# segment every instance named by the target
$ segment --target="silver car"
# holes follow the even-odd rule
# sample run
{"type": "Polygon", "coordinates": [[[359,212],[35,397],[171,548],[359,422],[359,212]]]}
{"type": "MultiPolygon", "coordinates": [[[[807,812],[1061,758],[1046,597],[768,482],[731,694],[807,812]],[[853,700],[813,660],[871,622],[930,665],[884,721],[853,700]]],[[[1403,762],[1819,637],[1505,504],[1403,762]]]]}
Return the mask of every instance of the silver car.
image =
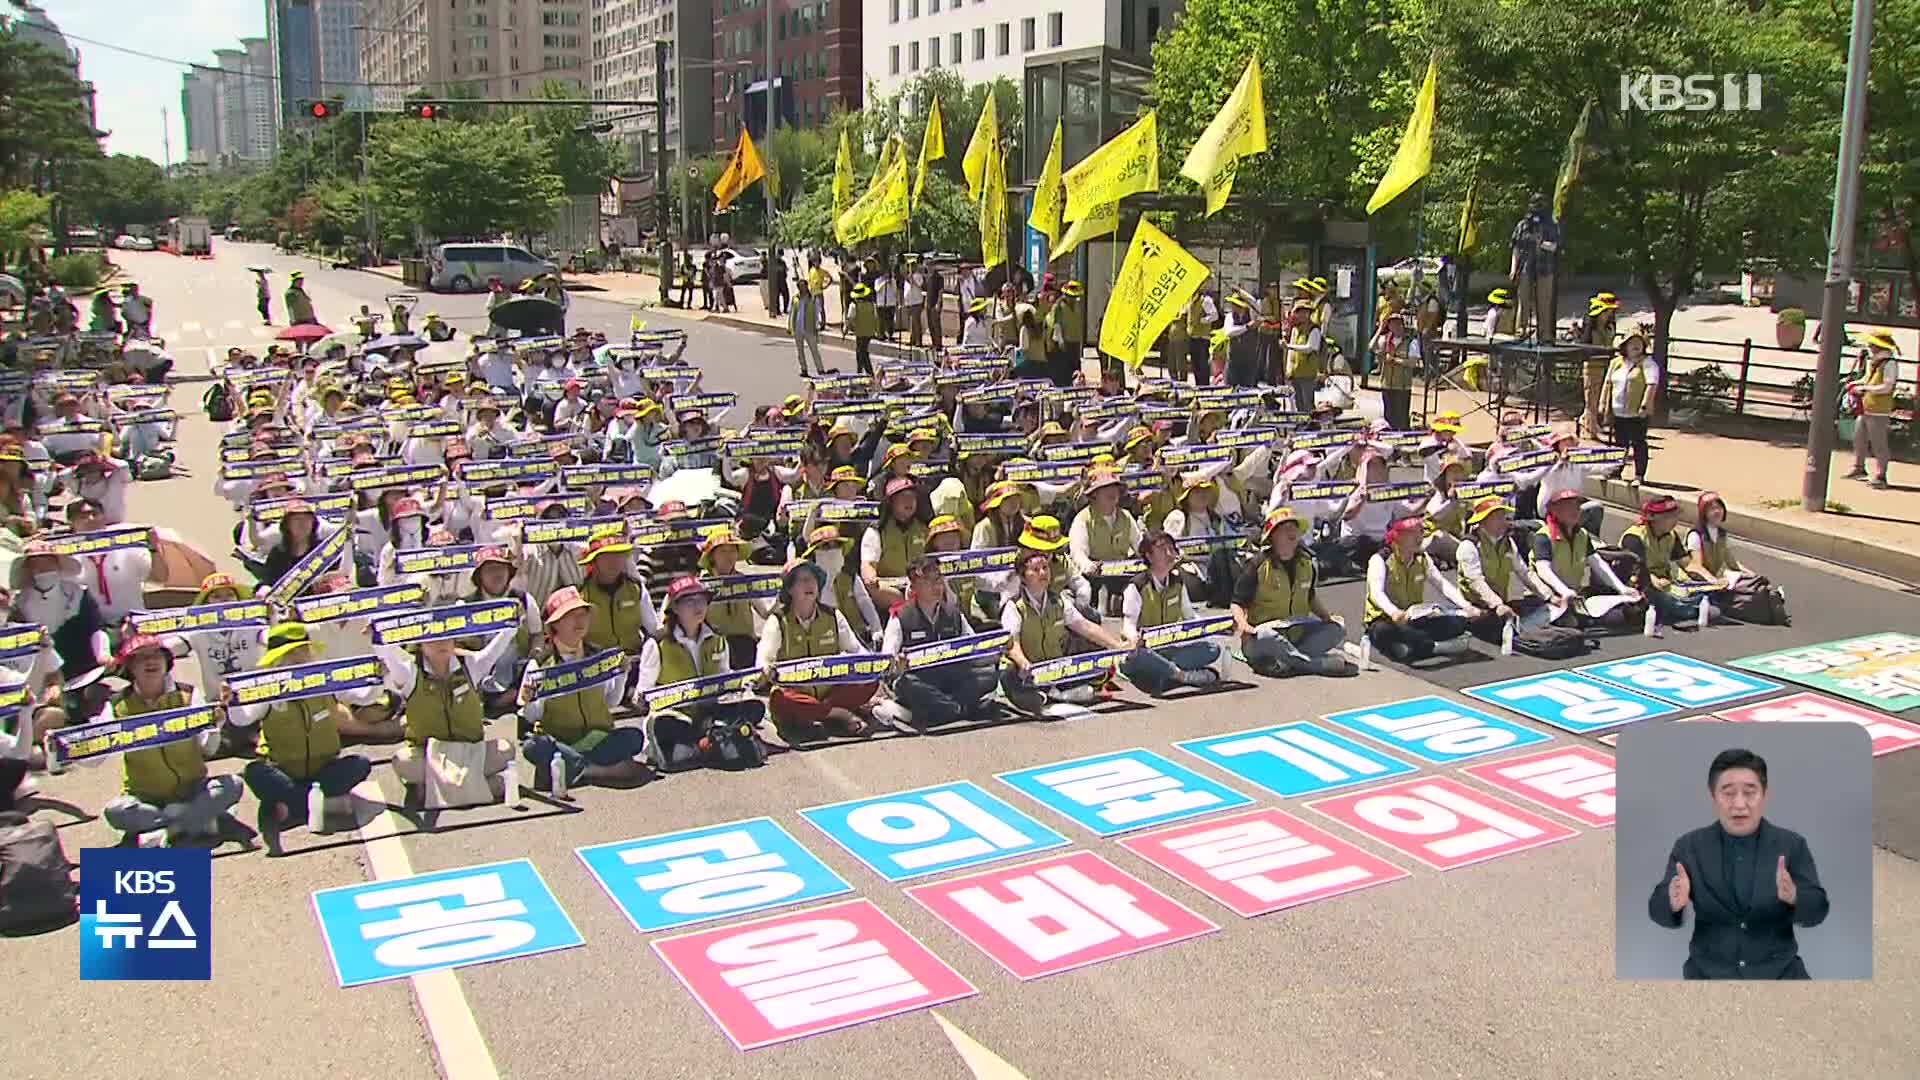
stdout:
{"type": "Polygon", "coordinates": [[[429,288],[435,291],[450,292],[468,292],[484,289],[491,278],[498,278],[511,289],[524,280],[559,271],[554,263],[536,256],[516,245],[499,243],[447,243],[436,246],[429,255],[429,288]]]}

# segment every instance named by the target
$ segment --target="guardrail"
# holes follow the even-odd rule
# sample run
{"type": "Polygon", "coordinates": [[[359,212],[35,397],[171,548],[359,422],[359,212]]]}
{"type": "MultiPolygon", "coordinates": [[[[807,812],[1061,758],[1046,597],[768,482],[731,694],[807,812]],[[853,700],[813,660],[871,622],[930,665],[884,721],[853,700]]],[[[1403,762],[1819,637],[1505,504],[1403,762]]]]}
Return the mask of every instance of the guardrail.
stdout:
{"type": "MultiPolygon", "coordinates": [[[[1811,404],[1818,350],[1756,343],[1751,337],[1738,342],[1669,337],[1667,396],[1673,406],[1699,408],[1717,415],[1806,421],[1811,404]]],[[[1896,398],[1896,412],[1905,424],[1912,425],[1917,383],[1911,361],[1903,363],[1896,398]]],[[[1844,357],[1842,383],[1852,367],[1844,357]]]]}

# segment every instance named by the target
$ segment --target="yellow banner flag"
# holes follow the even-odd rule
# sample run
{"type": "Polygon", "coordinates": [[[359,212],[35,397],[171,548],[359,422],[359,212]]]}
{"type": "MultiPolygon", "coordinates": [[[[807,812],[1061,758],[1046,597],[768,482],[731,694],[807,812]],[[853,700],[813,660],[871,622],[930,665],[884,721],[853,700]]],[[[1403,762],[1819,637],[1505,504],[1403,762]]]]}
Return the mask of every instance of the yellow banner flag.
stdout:
{"type": "Polygon", "coordinates": [[[1230,195],[1240,158],[1267,151],[1262,82],[1257,52],[1250,60],[1239,82],[1219,112],[1191,149],[1180,171],[1181,175],[1198,183],[1206,195],[1206,215],[1211,216],[1222,208],[1230,195]]]}
{"type": "Polygon", "coordinates": [[[1567,195],[1576,184],[1584,155],[1585,143],[1592,103],[1590,98],[1585,104],[1569,140],[1555,189],[1553,213],[1556,219],[1563,217],[1567,195]]]}
{"type": "Polygon", "coordinates": [[[1076,221],[1099,206],[1117,201],[1125,195],[1159,191],[1159,166],[1156,113],[1149,111],[1144,117],[1090,154],[1064,175],[1065,198],[1064,217],[1076,221]]]}
{"type": "Polygon", "coordinates": [[[943,122],[939,99],[936,95],[932,100],[921,144],[916,175],[914,179],[912,194],[912,204],[917,207],[920,203],[930,161],[943,160],[945,152],[943,122]]]}
{"type": "Polygon", "coordinates": [[[1130,366],[1137,366],[1153,343],[1178,314],[1182,313],[1209,273],[1204,265],[1144,217],[1139,222],[1111,292],[1103,320],[1099,345],[1100,351],[1130,366]]]}
{"type": "Polygon", "coordinates": [[[1367,204],[1366,212],[1371,215],[1390,203],[1430,171],[1433,128],[1437,97],[1437,57],[1430,59],[1424,82],[1416,97],[1414,109],[1394,159],[1367,204]]]}
{"type": "Polygon", "coordinates": [[[847,208],[851,198],[854,176],[851,150],[847,130],[843,127],[840,133],[832,186],[833,208],[836,221],[847,208]]]}
{"type": "Polygon", "coordinates": [[[1115,202],[1096,207],[1085,216],[1073,223],[1052,247],[1048,259],[1052,261],[1070,253],[1083,242],[1117,232],[1119,217],[1119,204],[1115,202]]]}
{"type": "Polygon", "coordinates": [[[984,105],[963,158],[963,171],[968,187],[969,198],[975,201],[979,199],[986,173],[987,157],[989,149],[998,145],[998,125],[994,92],[991,84],[987,84],[984,105]]]}
{"type": "Polygon", "coordinates": [[[1052,141],[1033,195],[1033,207],[1028,220],[1029,226],[1046,236],[1052,243],[1060,238],[1063,220],[1064,192],[1061,180],[1063,149],[1063,120],[1057,119],[1052,141]]]}
{"type": "Polygon", "coordinates": [[[891,166],[896,139],[890,138],[883,145],[873,173],[870,178],[867,193],[871,194],[878,191],[886,177],[891,166]]]}
{"type": "Polygon", "coordinates": [[[1479,187],[1479,174],[1480,160],[1476,157],[1469,183],[1462,205],[1457,235],[1459,239],[1456,251],[1462,255],[1468,255],[1477,243],[1477,222],[1479,187]]]}
{"type": "Polygon", "coordinates": [[[992,141],[983,165],[983,191],[978,210],[978,222],[981,239],[983,269],[1007,262],[1006,227],[1007,196],[1003,153],[997,140],[992,141]]]}
{"type": "Polygon", "coordinates": [[[910,209],[909,202],[908,162],[902,145],[894,157],[884,180],[879,201],[875,204],[874,213],[867,226],[868,238],[905,232],[910,209]]]}
{"type": "Polygon", "coordinates": [[[747,131],[743,128],[737,145],[726,167],[712,190],[716,200],[716,212],[724,211],[738,195],[754,182],[764,177],[765,170],[747,131]]]}

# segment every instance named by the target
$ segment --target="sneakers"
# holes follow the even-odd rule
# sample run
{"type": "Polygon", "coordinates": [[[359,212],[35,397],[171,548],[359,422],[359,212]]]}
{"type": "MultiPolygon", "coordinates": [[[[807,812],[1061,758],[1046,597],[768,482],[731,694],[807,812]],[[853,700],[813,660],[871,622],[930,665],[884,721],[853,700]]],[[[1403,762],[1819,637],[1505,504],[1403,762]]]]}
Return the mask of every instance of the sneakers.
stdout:
{"type": "Polygon", "coordinates": [[[1889,483],[1886,477],[1882,476],[1872,480],[1869,485],[1871,489],[1884,490],[1889,489],[1889,483]]]}
{"type": "Polygon", "coordinates": [[[1097,699],[1098,693],[1092,685],[1084,685],[1063,689],[1057,693],[1063,702],[1083,707],[1092,703],[1097,699]]]}
{"type": "Polygon", "coordinates": [[[874,716],[903,734],[916,735],[922,732],[914,723],[911,712],[898,702],[890,699],[881,701],[873,705],[872,710],[874,716]]]}
{"type": "Polygon", "coordinates": [[[1314,660],[1314,672],[1324,676],[1342,677],[1357,675],[1357,669],[1348,664],[1344,655],[1337,653],[1328,653],[1314,660]]]}
{"type": "Polygon", "coordinates": [[[1205,688],[1215,686],[1220,680],[1219,672],[1213,666],[1209,666],[1189,671],[1181,671],[1180,676],[1181,684],[1191,687],[1205,688]]]}
{"type": "Polygon", "coordinates": [[[1290,674],[1286,667],[1276,659],[1264,657],[1248,660],[1249,668],[1256,674],[1270,678],[1282,678],[1290,674]]]}
{"type": "Polygon", "coordinates": [[[1065,702],[1058,702],[1045,706],[1041,711],[1041,715],[1049,719],[1062,720],[1078,719],[1093,714],[1087,706],[1065,702]]]}
{"type": "Polygon", "coordinates": [[[1862,467],[1857,466],[1844,475],[1844,479],[1853,480],[1863,480],[1868,479],[1868,472],[1862,467]]]}

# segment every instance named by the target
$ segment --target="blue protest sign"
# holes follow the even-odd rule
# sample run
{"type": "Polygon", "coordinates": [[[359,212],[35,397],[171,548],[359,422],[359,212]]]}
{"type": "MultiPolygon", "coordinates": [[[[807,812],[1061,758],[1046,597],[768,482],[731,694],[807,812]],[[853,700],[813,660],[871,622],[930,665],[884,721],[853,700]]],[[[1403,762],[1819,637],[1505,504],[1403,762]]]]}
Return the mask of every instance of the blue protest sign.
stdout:
{"type": "Polygon", "coordinates": [[[1436,696],[1425,696],[1368,708],[1325,715],[1325,719],[1340,727],[1374,739],[1423,760],[1443,764],[1547,741],[1551,736],[1475,708],[1436,696]]]}
{"type": "Polygon", "coordinates": [[[578,848],[575,853],[636,930],[647,933],[843,894],[851,887],[771,818],[762,817],[706,827],[578,848]]]}
{"type": "Polygon", "coordinates": [[[1163,824],[1250,804],[1252,799],[1146,749],[1131,749],[998,774],[999,779],[1098,836],[1108,836],[1148,826],[1163,824]]]}
{"type": "Polygon", "coordinates": [[[1580,673],[1607,683],[1643,693],[1682,708],[1699,708],[1717,705],[1781,689],[1779,684],[1671,652],[1661,652],[1599,663],[1575,669],[1580,673]]]}
{"type": "Polygon", "coordinates": [[[210,851],[205,848],[86,848],[81,851],[80,904],[80,978],[84,980],[207,980],[211,978],[210,851]]]}
{"type": "Polygon", "coordinates": [[[1277,795],[1289,798],[1317,794],[1352,785],[1375,781],[1416,771],[1413,765],[1308,722],[1294,722],[1176,743],[1180,749],[1277,795]]]}
{"type": "Polygon", "coordinates": [[[519,859],[317,891],[312,897],[327,951],[342,989],[426,972],[520,957],[579,946],[583,939],[529,860],[519,859]]]}
{"type": "Polygon", "coordinates": [[[801,810],[801,816],[887,881],[894,882],[977,865],[1065,845],[1065,838],[970,782],[961,781],[801,810]]]}
{"type": "Polygon", "coordinates": [[[1498,682],[1463,690],[1464,695],[1502,707],[1515,713],[1576,734],[1597,731],[1680,711],[1677,706],[1573,672],[1548,672],[1542,674],[1498,682]]]}

